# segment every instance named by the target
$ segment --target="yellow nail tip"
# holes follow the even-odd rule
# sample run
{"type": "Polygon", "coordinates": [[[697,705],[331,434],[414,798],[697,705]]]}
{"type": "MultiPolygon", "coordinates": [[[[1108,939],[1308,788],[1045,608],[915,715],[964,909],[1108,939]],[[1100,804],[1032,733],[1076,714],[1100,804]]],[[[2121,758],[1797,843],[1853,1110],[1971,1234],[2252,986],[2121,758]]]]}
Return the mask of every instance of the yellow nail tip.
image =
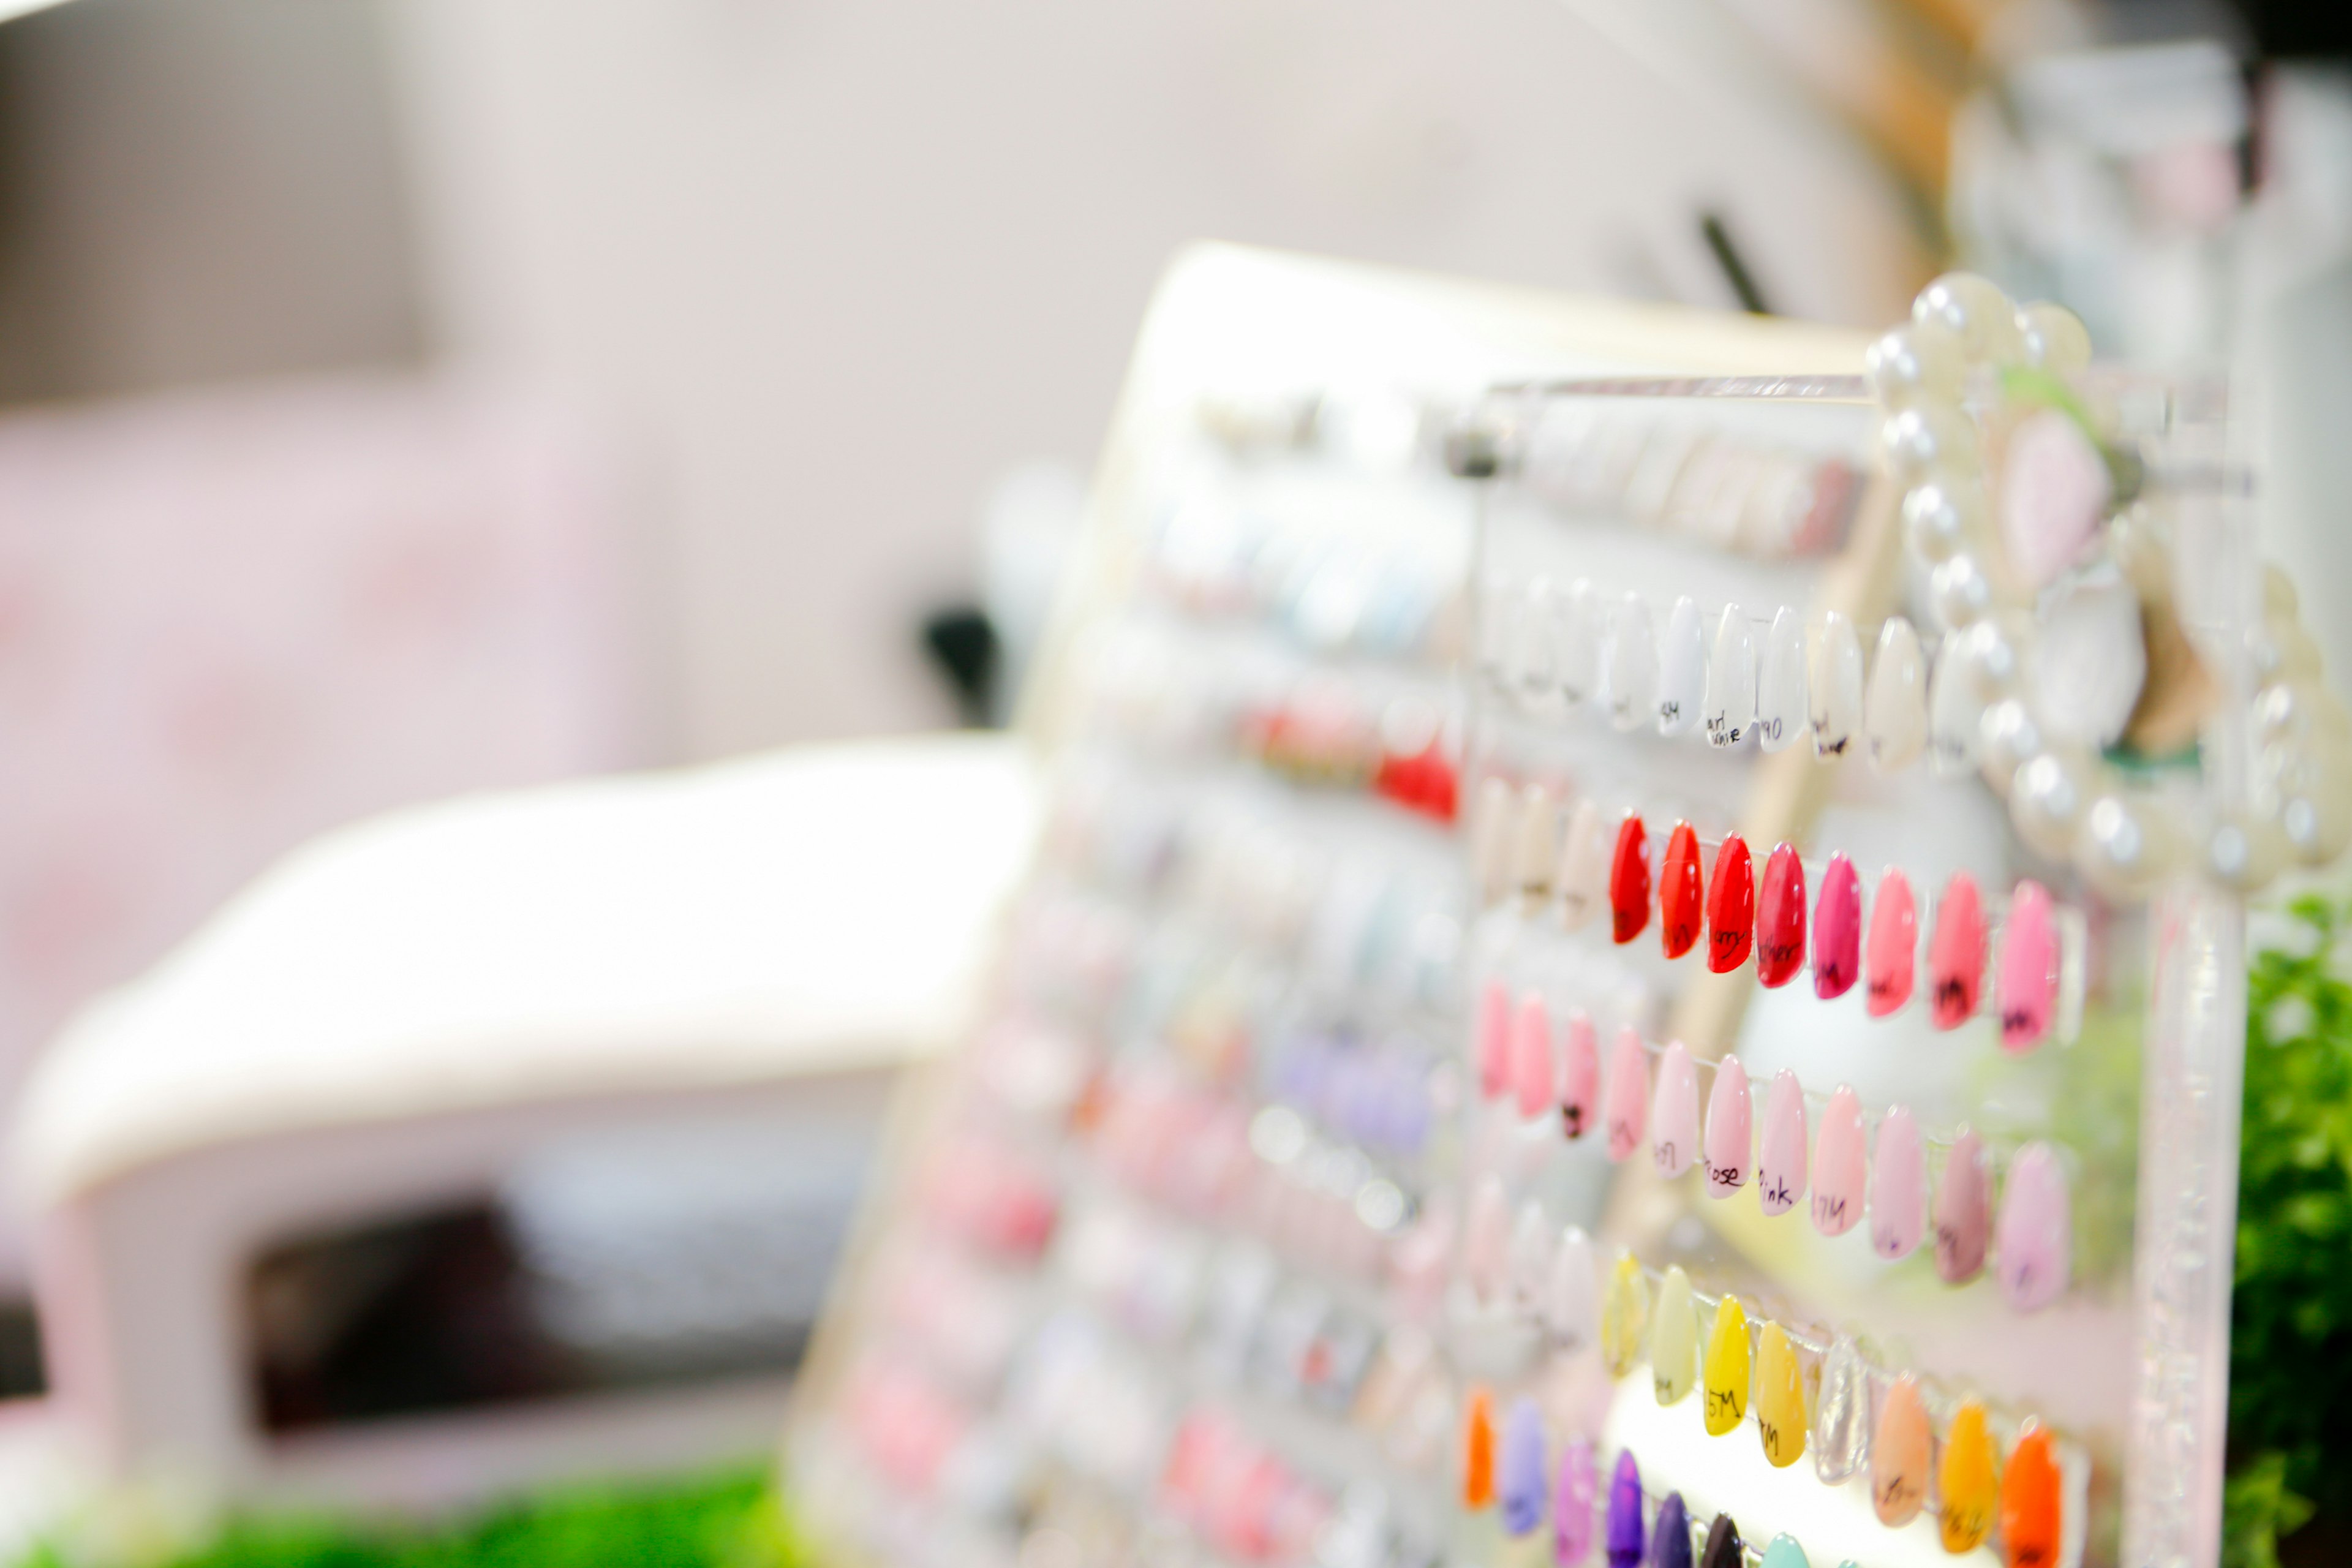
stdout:
{"type": "Polygon", "coordinates": [[[1653,1313],[1651,1359],[1657,1401],[1662,1405],[1674,1405],[1688,1395],[1697,1381],[1697,1349],[1696,1319],[1690,1279],[1681,1266],[1668,1268],[1661,1282],[1653,1313]]]}
{"type": "Polygon", "coordinates": [[[1705,1369],[1705,1414],[1706,1431],[1712,1436],[1722,1436],[1736,1428],[1746,1414],[1749,1377],[1749,1344],[1745,1313],[1737,1300],[1727,1295],[1719,1303],[1706,1348],[1705,1369]]]}
{"type": "Polygon", "coordinates": [[[1964,1403],[1955,1414],[1946,1436],[1938,1474],[1941,1502],[1939,1523],[1942,1543],[1948,1552],[1957,1553],[1973,1550],[1986,1539],[1993,1520],[1999,1491],[1999,1462],[1982,1405],[1973,1400],[1964,1403]]]}
{"type": "Polygon", "coordinates": [[[1645,1348],[1650,1317],[1650,1291],[1637,1259],[1629,1252],[1621,1253],[1610,1277],[1601,1312],[1601,1337],[1604,1363],[1612,1377],[1624,1377],[1639,1361],[1645,1348]]]}
{"type": "Polygon", "coordinates": [[[1766,1321],[1761,1331],[1756,1379],[1757,1413],[1766,1457],[1774,1467],[1784,1468],[1794,1463],[1805,1453],[1807,1423],[1802,1375],[1793,1346],[1779,1322],[1766,1321]]]}

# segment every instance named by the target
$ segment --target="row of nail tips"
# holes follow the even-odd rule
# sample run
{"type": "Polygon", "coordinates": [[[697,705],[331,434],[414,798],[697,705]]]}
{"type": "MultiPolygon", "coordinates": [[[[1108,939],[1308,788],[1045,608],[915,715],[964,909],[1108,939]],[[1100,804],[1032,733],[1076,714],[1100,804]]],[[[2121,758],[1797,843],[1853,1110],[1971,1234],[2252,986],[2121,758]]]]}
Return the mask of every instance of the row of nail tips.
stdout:
{"type": "Polygon", "coordinates": [[[1563,593],[1540,581],[1530,584],[1498,648],[1496,675],[1532,710],[1597,708],[1619,731],[1653,730],[1662,735],[1702,734],[1717,749],[1754,742],[1770,753],[1810,735],[1814,755],[1827,761],[1859,747],[1881,772],[1905,769],[1933,750],[1939,772],[1957,775],[1976,763],[1986,696],[1972,676],[1952,667],[1962,652],[1958,639],[1946,638],[1932,678],[1918,636],[1908,620],[1897,615],[1882,623],[1866,679],[1860,637],[1846,616],[1825,611],[1809,630],[1798,610],[1786,605],[1760,623],[1735,602],[1708,620],[1687,595],[1673,603],[1661,637],[1649,604],[1634,593],[1614,595],[1580,578],[1563,593]]]}
{"type": "MultiPolygon", "coordinates": [[[[1497,1438],[1490,1392],[1475,1386],[1465,1402],[1462,1505],[1473,1513],[1498,1507],[1504,1532],[1516,1540],[1533,1537],[1550,1521],[1552,1563],[1568,1568],[1594,1562],[1594,1547],[1610,1568],[1745,1568],[1749,1559],[1737,1523],[1727,1513],[1717,1513],[1701,1536],[1679,1491],[1669,1491],[1652,1507],[1633,1451],[1621,1448],[1603,1495],[1596,1449],[1588,1438],[1573,1437],[1561,1446],[1555,1469],[1542,1410],[1533,1396],[1520,1395],[1511,1404],[1497,1438]]],[[[1810,1561],[1793,1536],[1777,1536],[1760,1558],[1765,1568],[1810,1568],[1810,1561]]]]}
{"type": "MultiPolygon", "coordinates": [[[[1870,1016],[1885,1017],[1907,1006],[1917,988],[1918,900],[1905,872],[1886,868],[1866,906],[1861,876],[1847,856],[1833,853],[1823,867],[1810,913],[1806,867],[1792,844],[1776,845],[1759,876],[1744,837],[1730,833],[1710,847],[1686,820],[1675,825],[1654,868],[1648,826],[1637,812],[1620,817],[1612,843],[1597,804],[1587,798],[1570,814],[1563,835],[1549,795],[1531,785],[1518,803],[1512,853],[1523,894],[1559,898],[1563,923],[1578,929],[1607,905],[1613,941],[1628,945],[1648,930],[1654,911],[1664,955],[1675,960],[1703,950],[1711,973],[1732,973],[1752,963],[1765,987],[1782,988],[1811,969],[1816,996],[1833,1001],[1862,983],[1870,1016]]],[[[1929,1018],[1937,1029],[1955,1029],[1979,1014],[1990,962],[1994,1016],[2002,1047],[2019,1055],[2035,1048],[2069,1016],[2069,949],[2066,932],[2074,921],[2037,880],[2020,879],[1998,921],[1969,873],[1954,872],[1937,900],[1927,955],[1929,1018]]]]}
{"type": "Polygon", "coordinates": [[[1933,1497],[1946,1550],[1966,1552],[1983,1542],[1997,1524],[2011,1563],[2053,1564],[2062,1538],[2063,1469],[2051,1430],[2027,1417],[2004,1460],[1983,1402],[1963,1398],[1950,1410],[1938,1443],[1921,1382],[1913,1374],[1878,1375],[1885,1389],[1868,1411],[1874,1371],[1845,1335],[1821,1347],[1768,1319],[1753,1325],[1736,1296],[1716,1298],[1703,1350],[1696,1332],[1699,1317],[1710,1310],[1679,1266],[1666,1268],[1654,1287],[1631,1254],[1622,1254],[1612,1269],[1598,1330],[1604,1363],[1613,1376],[1626,1377],[1647,1354],[1658,1404],[1672,1407],[1700,1388],[1706,1430],[1721,1437],[1753,1417],[1769,1463],[1785,1468],[1811,1452],[1818,1479],[1840,1486],[1867,1468],[1874,1511],[1891,1528],[1909,1523],[1933,1497]],[[1822,1370],[1810,1417],[1801,1349],[1820,1354],[1822,1370]]]}
{"type": "MultiPolygon", "coordinates": [[[[1872,1250],[1889,1263],[1908,1257],[1933,1230],[1936,1271],[1948,1284],[1965,1284],[1984,1272],[1989,1258],[2004,1297],[2020,1311],[2036,1311],[2055,1300],[2070,1282],[2072,1259],[2071,1185],[2063,1157],[2046,1141],[2029,1142],[2009,1157],[1997,1215],[1993,1204],[1995,1163],[1978,1131],[1964,1125],[1947,1141],[1930,1208],[1927,1140],[1909,1108],[1899,1104],[1867,1119],[1852,1087],[1841,1084],[1823,1104],[1817,1131],[1810,1127],[1808,1096],[1791,1069],[1780,1069],[1767,1090],[1759,1138],[1748,1077],[1737,1056],[1702,1064],[1677,1040],[1659,1049],[1654,1082],[1649,1067],[1652,1047],[1632,1026],[1618,1030],[1602,1079],[1594,1029],[1585,1015],[1572,1015],[1556,1058],[1543,999],[1530,993],[1507,1021],[1493,1016],[1499,987],[1489,987],[1484,1007],[1486,1040],[1506,1040],[1505,1051],[1485,1051],[1481,1085],[1490,1100],[1509,1099],[1531,1121],[1556,1106],[1570,1141],[1600,1128],[1608,1157],[1622,1163],[1648,1144],[1654,1168],[1669,1179],[1698,1168],[1707,1196],[1721,1201],[1753,1183],[1764,1215],[1776,1217],[1803,1205],[1822,1236],[1840,1237],[1869,1218],[1872,1250]],[[1703,1065],[1715,1073],[1702,1127],[1697,1077],[1703,1065]],[[1507,1052],[1507,1077],[1496,1071],[1507,1052]]],[[[1478,1211],[1501,1198],[1498,1183],[1475,1188],[1465,1243],[1500,1221],[1478,1211]]]]}

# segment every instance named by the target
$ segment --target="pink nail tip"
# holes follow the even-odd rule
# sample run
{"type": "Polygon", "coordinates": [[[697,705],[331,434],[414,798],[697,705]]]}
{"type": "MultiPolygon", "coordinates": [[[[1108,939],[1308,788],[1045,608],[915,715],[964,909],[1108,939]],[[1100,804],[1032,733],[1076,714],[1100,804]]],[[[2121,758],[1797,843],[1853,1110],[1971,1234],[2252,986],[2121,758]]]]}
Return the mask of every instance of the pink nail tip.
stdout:
{"type": "Polygon", "coordinates": [[[2065,1289],[2071,1275],[2071,1213],[2067,1175],[2057,1153],[2047,1142],[2035,1142],[2020,1150],[2010,1163],[1995,1238],[1997,1279],[2013,1308],[2021,1311],[2032,1312],[2051,1304],[2065,1289]]]}
{"type": "Polygon", "coordinates": [[[1522,997],[1515,1020],[1512,1047],[1513,1073],[1518,1110],[1523,1117],[1532,1119],[1549,1113],[1555,1095],[1555,1069],[1548,1006],[1540,994],[1530,991],[1522,997]]]}
{"type": "Polygon", "coordinates": [[[1851,860],[1843,854],[1833,854],[1825,868],[1813,925],[1813,975],[1817,997],[1827,1000],[1844,994],[1860,979],[1862,927],[1860,880],[1851,860]]]}
{"type": "Polygon", "coordinates": [[[1907,1257],[1923,1240],[1927,1189],[1924,1144],[1914,1115],[1906,1106],[1895,1105],[1882,1117],[1875,1140],[1868,1184],[1874,1251],[1889,1261],[1907,1257]]]}
{"type": "Polygon", "coordinates": [[[1867,943],[1867,1009],[1871,1016],[1884,1016],[1902,1009],[1913,993],[1916,946],[1916,902],[1906,878],[1892,867],[1883,874],[1871,916],[1867,943]]]}
{"type": "Polygon", "coordinates": [[[1565,1031],[1561,1097],[1561,1113],[1564,1134],[1570,1139],[1579,1139],[1596,1125],[1600,1115],[1600,1068],[1596,1034],[1590,1016],[1580,1011],[1571,1015],[1565,1031]]]}
{"type": "Polygon", "coordinates": [[[1654,1159],[1660,1175],[1679,1176],[1694,1163],[1699,1150],[1699,1110],[1696,1066],[1683,1044],[1675,1040],[1665,1048],[1659,1061],[1650,1121],[1654,1159]]]}
{"type": "Polygon", "coordinates": [[[1501,1099],[1509,1087],[1509,1041],[1512,1010],[1507,992],[1500,982],[1488,984],[1482,995],[1475,1037],[1480,1088],[1485,1099],[1501,1099]]]}
{"type": "Polygon", "coordinates": [[[1752,1141],[1752,1104],[1748,1082],[1743,1065],[1736,1057],[1727,1056],[1718,1061],[1707,1107],[1705,1137],[1705,1189],[1711,1197],[1723,1198],[1745,1185],[1748,1180],[1752,1141]]]}
{"type": "Polygon", "coordinates": [[[1948,1284],[1964,1284],[1982,1271],[1989,1242],[1990,1213],[1990,1177],[1980,1138],[1973,1130],[1963,1128],[1949,1149],[1935,1203],[1936,1263],[1938,1277],[1948,1284]]]}
{"type": "Polygon", "coordinates": [[[1646,1068],[1646,1054],[1638,1032],[1629,1025],[1621,1029],[1612,1047],[1604,1099],[1603,1119],[1607,1135],[1607,1156],[1614,1163],[1630,1158],[1643,1142],[1649,1087],[1646,1068]]]}
{"type": "Polygon", "coordinates": [[[1507,1284],[1510,1220],[1506,1193],[1498,1177],[1486,1176],[1472,1191],[1463,1228],[1461,1263],[1464,1271],[1480,1299],[1497,1299],[1507,1284]]]}
{"type": "Polygon", "coordinates": [[[1853,1227],[1861,1217],[1866,1181],[1866,1155],[1861,1108],[1852,1087],[1840,1085],[1824,1110],[1813,1152],[1811,1215],[1816,1229],[1824,1236],[1838,1237],[1853,1227]]]}
{"type": "Polygon", "coordinates": [[[1792,1071],[1783,1068],[1777,1074],[1768,1093],[1758,1168],[1758,1183],[1762,1210],[1768,1216],[1787,1213],[1804,1196],[1807,1185],[1807,1121],[1802,1089],[1792,1071]]]}
{"type": "Polygon", "coordinates": [[[2059,951],[2050,894],[2038,882],[2029,879],[2019,881],[2011,897],[1996,979],[1996,1006],[2002,1048],[2019,1055],[2032,1050],[2048,1035],[2055,1011],[2059,975],[2059,951]]]}
{"type": "Polygon", "coordinates": [[[1969,1020],[1978,1009],[1984,969],[1986,945],[1981,900],[1973,879],[1965,872],[1956,872],[1938,902],[1930,952],[1931,1021],[1936,1028],[1948,1031],[1969,1020]]]}

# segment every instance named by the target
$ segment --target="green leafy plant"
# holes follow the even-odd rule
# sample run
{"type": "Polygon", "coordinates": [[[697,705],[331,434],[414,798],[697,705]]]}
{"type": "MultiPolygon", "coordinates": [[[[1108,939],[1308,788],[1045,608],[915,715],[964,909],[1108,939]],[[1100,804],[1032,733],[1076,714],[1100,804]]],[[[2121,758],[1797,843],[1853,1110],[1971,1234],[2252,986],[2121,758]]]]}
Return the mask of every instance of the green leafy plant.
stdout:
{"type": "Polygon", "coordinates": [[[2308,897],[2289,906],[2284,930],[2252,959],[2231,1365],[2231,1473],[2226,1494],[2225,1561],[2232,1568],[2275,1568],[2280,1542],[2315,1517],[2336,1529],[2352,1519],[2352,1471],[2342,1461],[2352,1450],[2352,986],[2337,973],[2339,938],[2352,933],[2352,908],[2308,897]]]}

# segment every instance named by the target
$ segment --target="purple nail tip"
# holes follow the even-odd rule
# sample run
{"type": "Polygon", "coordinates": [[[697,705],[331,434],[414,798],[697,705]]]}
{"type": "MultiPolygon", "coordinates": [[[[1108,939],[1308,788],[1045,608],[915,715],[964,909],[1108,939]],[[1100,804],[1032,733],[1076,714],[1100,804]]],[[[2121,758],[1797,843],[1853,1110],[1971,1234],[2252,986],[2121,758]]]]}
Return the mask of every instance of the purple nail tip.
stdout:
{"type": "Polygon", "coordinates": [[[1661,1503],[1653,1537],[1651,1568],[1692,1568],[1693,1557],[1687,1511],[1679,1491],[1669,1493],[1661,1503]]]}
{"type": "Polygon", "coordinates": [[[1633,1451],[1622,1450],[1616,1465],[1611,1489],[1606,1534],[1606,1553],[1611,1568],[1638,1568],[1643,1553],[1643,1500],[1638,1465],[1633,1451]]]}
{"type": "Polygon", "coordinates": [[[1507,1419],[1501,1458],[1500,1500],[1505,1530],[1512,1536],[1525,1536],[1539,1527],[1547,1509],[1546,1445],[1541,1414],[1534,1399],[1523,1395],[1512,1405],[1507,1419]]]}

